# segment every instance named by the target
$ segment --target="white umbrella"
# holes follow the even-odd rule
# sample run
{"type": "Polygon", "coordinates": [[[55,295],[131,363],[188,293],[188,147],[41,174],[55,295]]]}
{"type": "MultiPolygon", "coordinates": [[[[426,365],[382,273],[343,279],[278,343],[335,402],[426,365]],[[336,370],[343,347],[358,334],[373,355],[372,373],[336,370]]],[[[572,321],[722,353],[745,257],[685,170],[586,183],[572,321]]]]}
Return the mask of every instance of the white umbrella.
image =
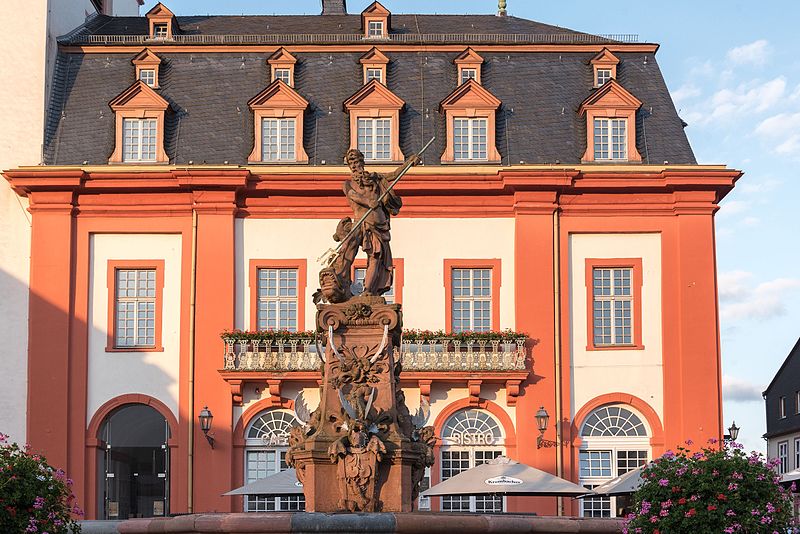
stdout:
{"type": "Polygon", "coordinates": [[[588,489],[546,472],[501,456],[488,462],[465,471],[425,491],[421,495],[425,497],[444,495],[504,494],[546,496],[576,496],[592,493],[588,489]]]}
{"type": "Polygon", "coordinates": [[[611,496],[624,495],[628,495],[633,493],[642,485],[643,481],[641,474],[645,466],[641,466],[635,469],[593,488],[592,491],[597,495],[611,496]]]}
{"type": "Polygon", "coordinates": [[[276,474],[268,476],[223,494],[226,496],[237,495],[274,495],[303,494],[303,486],[297,479],[295,469],[287,469],[276,474]]]}

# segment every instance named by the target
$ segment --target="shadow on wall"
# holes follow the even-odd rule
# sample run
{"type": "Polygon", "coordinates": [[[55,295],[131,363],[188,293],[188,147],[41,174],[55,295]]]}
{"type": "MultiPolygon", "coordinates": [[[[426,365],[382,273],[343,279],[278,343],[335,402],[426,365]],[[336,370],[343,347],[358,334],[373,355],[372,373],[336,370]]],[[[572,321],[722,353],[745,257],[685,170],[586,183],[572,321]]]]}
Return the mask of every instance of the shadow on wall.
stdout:
{"type": "Polygon", "coordinates": [[[3,386],[0,390],[0,432],[10,436],[10,440],[21,443],[26,441],[27,393],[27,341],[28,337],[27,322],[28,296],[29,291],[26,283],[0,269],[0,342],[2,349],[0,356],[0,376],[4,377],[3,386]]]}

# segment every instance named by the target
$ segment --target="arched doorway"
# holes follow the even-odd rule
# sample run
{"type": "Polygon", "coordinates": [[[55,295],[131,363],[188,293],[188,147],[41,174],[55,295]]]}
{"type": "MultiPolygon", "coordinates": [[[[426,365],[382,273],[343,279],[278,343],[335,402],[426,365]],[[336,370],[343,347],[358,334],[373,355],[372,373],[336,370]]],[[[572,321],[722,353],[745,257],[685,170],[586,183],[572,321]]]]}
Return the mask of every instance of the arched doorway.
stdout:
{"type": "MultiPolygon", "coordinates": [[[[581,442],[579,453],[580,483],[590,489],[634,469],[647,462],[651,455],[649,432],[642,418],[627,406],[621,405],[605,405],[594,410],[587,417],[580,430],[581,442]]],[[[630,497],[588,497],[581,500],[581,517],[618,517],[624,515],[630,504],[630,497]]]]}
{"type": "MultiPolygon", "coordinates": [[[[248,484],[287,469],[285,458],[288,447],[289,431],[298,422],[291,411],[283,409],[268,409],[253,418],[245,430],[244,473],[244,483],[248,484]]],[[[246,495],[244,501],[244,512],[268,511],[298,511],[306,509],[304,495],[300,493],[296,495],[271,496],[267,495],[246,495]]]]}
{"type": "Polygon", "coordinates": [[[142,404],[127,404],[116,409],[108,415],[101,426],[99,437],[106,446],[99,453],[98,488],[98,517],[106,519],[121,519],[163,516],[169,514],[169,450],[167,443],[170,436],[170,429],[165,417],[152,407],[142,404]]]}
{"type": "MultiPolygon", "coordinates": [[[[443,427],[441,435],[442,443],[440,459],[441,481],[445,480],[475,466],[480,465],[505,453],[504,436],[501,425],[490,412],[481,409],[469,408],[457,412],[448,418],[443,427]]],[[[505,511],[504,497],[493,495],[462,496],[442,497],[441,510],[454,512],[499,513],[505,511]]]]}

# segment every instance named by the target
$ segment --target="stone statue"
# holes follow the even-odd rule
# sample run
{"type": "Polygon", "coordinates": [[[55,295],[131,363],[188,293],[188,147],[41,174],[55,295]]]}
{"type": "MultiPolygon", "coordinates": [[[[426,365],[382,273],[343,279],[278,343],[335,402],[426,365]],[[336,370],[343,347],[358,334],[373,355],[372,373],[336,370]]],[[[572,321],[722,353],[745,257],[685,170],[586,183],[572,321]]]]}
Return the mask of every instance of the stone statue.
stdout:
{"type": "Polygon", "coordinates": [[[343,191],[350,207],[353,211],[353,217],[346,217],[340,220],[333,238],[340,243],[335,251],[329,251],[328,264],[320,273],[320,290],[315,293],[314,302],[342,303],[351,298],[351,271],[353,262],[360,248],[367,254],[367,263],[363,295],[379,297],[391,289],[393,278],[393,266],[390,242],[390,217],[398,215],[403,200],[393,191],[393,186],[408,169],[419,164],[422,152],[429,146],[430,141],[420,153],[410,156],[402,166],[388,174],[369,172],[364,168],[364,155],[357,149],[349,149],[344,158],[351,172],[351,179],[343,183],[343,191]]]}

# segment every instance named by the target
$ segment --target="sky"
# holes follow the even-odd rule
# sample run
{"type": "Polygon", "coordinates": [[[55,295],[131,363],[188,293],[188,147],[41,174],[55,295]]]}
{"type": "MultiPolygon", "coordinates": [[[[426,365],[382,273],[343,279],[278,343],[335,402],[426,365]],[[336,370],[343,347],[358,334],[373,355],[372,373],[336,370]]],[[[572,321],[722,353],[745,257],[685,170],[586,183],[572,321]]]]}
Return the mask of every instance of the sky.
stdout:
{"type": "MultiPolygon", "coordinates": [[[[792,199],[800,197],[800,109],[800,63],[793,23],[800,17],[800,2],[793,0],[754,1],[750,0],[676,0],[653,2],[605,0],[600,10],[594,0],[562,0],[558,2],[508,0],[508,14],[591,33],[610,34],[638,34],[640,42],[655,42],[661,45],[656,57],[682,118],[689,124],[686,131],[699,163],[727,165],[745,172],[733,192],[726,197],[716,218],[723,373],[724,420],[726,428],[734,420],[741,429],[739,440],[747,449],[764,451],[765,413],[762,393],[800,335],[800,217],[792,199]]],[[[177,15],[214,14],[319,14],[320,0],[225,0],[165,0],[166,5],[177,15]]],[[[384,6],[396,13],[495,13],[498,2],[491,0],[428,1],[412,0],[384,0],[384,6]]],[[[349,13],[360,13],[372,0],[347,0],[349,13]]],[[[142,13],[155,6],[156,0],[146,0],[142,13]]]]}

